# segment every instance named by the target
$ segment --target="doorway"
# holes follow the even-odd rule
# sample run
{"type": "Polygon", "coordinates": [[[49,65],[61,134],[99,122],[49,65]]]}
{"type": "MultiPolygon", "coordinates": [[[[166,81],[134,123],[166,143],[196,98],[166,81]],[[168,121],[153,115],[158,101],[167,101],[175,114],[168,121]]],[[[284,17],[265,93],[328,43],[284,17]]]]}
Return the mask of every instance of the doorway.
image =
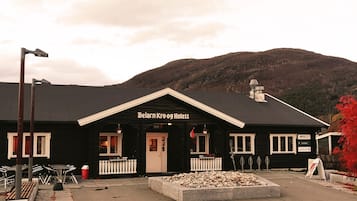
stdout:
{"type": "Polygon", "coordinates": [[[168,133],[146,133],[146,172],[149,173],[154,173],[167,172],[167,143],[168,133]]]}

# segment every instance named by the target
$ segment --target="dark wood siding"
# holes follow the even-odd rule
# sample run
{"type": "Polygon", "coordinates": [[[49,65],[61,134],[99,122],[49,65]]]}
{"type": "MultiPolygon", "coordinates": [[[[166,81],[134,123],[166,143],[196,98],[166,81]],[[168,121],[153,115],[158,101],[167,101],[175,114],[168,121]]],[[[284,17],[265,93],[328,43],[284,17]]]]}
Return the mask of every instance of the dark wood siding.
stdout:
{"type": "Polygon", "coordinates": [[[170,96],[165,96],[154,100],[138,106],[121,112],[121,113],[111,116],[102,120],[107,123],[119,123],[117,122],[134,124],[147,123],[169,123],[167,122],[176,123],[181,123],[188,122],[193,124],[198,123],[204,123],[213,122],[213,116],[208,114],[207,113],[189,105],[170,96]],[[189,119],[169,120],[170,119],[137,119],[137,112],[164,113],[183,113],[191,115],[189,119]]]}
{"type": "MultiPolygon", "coordinates": [[[[58,163],[73,164],[78,168],[76,174],[80,174],[80,169],[84,164],[89,165],[91,177],[98,177],[98,169],[99,153],[98,145],[100,132],[115,132],[117,128],[117,124],[120,123],[123,130],[123,134],[122,155],[131,158],[137,158],[137,171],[139,176],[145,174],[146,158],[145,148],[146,144],[146,132],[163,132],[168,133],[168,163],[167,170],[170,172],[188,172],[190,169],[190,140],[189,133],[194,126],[196,134],[202,132],[203,125],[206,124],[210,134],[210,148],[209,153],[223,158],[223,170],[233,170],[232,159],[230,158],[229,137],[229,133],[255,133],[255,153],[253,157],[254,162],[253,169],[257,168],[256,160],[259,155],[262,160],[262,164],[261,168],[265,168],[264,161],[265,156],[269,156],[271,168],[279,168],[306,167],[308,158],[314,158],[316,147],[315,136],[316,128],[289,127],[257,125],[247,125],[242,129],[229,123],[170,96],[165,96],[160,98],[121,112],[82,127],[79,126],[77,122],[61,123],[51,122],[36,122],[35,131],[42,132],[51,132],[51,155],[50,159],[42,158],[35,158],[34,163],[51,164],[58,163]],[[269,136],[271,133],[298,134],[311,134],[311,152],[292,154],[276,154],[270,155],[270,141],[269,136]],[[189,114],[190,119],[143,119],[137,118],[137,112],[180,113],[189,114]]],[[[0,125],[0,164],[15,165],[15,159],[7,160],[7,132],[16,132],[17,127],[15,122],[2,122],[0,125]]],[[[249,154],[244,155],[235,155],[234,159],[239,169],[239,157],[243,156],[245,161],[245,169],[249,168],[248,161],[249,154]]],[[[23,130],[28,132],[28,122],[26,122],[23,130]]],[[[27,163],[27,159],[24,159],[24,163],[27,163]]]]}
{"type": "MultiPolygon", "coordinates": [[[[77,168],[76,173],[80,174],[81,165],[88,164],[88,156],[90,151],[89,146],[89,141],[91,138],[87,136],[84,129],[73,123],[63,124],[37,123],[35,125],[35,132],[51,132],[50,149],[50,158],[34,157],[34,164],[74,164],[77,168]]],[[[16,158],[7,159],[7,152],[8,145],[7,132],[16,132],[17,128],[16,123],[11,123],[9,124],[0,124],[1,131],[0,136],[1,151],[0,160],[0,164],[12,166],[16,164],[16,158]]],[[[28,122],[24,122],[24,132],[29,132],[29,127],[28,122]]],[[[23,158],[22,163],[27,165],[28,161],[28,158],[23,158]]]]}
{"type": "Polygon", "coordinates": [[[211,133],[210,145],[211,149],[210,152],[222,157],[223,153],[224,137],[224,132],[220,131],[215,134],[215,129],[218,125],[217,122],[224,122],[215,117],[170,96],[165,96],[146,103],[98,121],[97,125],[106,125],[111,128],[112,132],[116,130],[116,126],[119,122],[123,128],[123,156],[135,156],[138,163],[138,174],[145,174],[146,155],[145,151],[146,141],[145,142],[147,132],[163,132],[168,133],[168,164],[167,168],[168,172],[185,172],[189,171],[189,164],[190,152],[189,141],[190,143],[189,133],[194,126],[195,128],[195,132],[202,132],[203,124],[206,124],[211,133]],[[189,119],[170,120],[168,119],[137,119],[137,112],[162,113],[182,113],[191,115],[189,119]],[[167,125],[172,122],[171,126],[167,125]]]}
{"type": "MultiPolygon", "coordinates": [[[[227,139],[230,133],[255,133],[255,154],[252,156],[254,161],[253,168],[257,168],[257,157],[260,156],[262,163],[261,168],[266,168],[264,160],[267,155],[270,161],[269,168],[302,168],[307,167],[307,158],[316,158],[316,149],[315,132],[318,131],[314,128],[281,127],[254,126],[246,126],[245,128],[237,130],[227,130],[227,139]],[[311,152],[298,152],[295,154],[270,154],[270,141],[269,134],[280,134],[311,134],[311,141],[310,139],[311,146],[311,152]]],[[[235,161],[238,168],[240,168],[240,157],[243,156],[245,160],[245,169],[249,168],[248,159],[251,154],[236,154],[235,157],[235,161]]],[[[227,157],[225,162],[226,168],[224,169],[232,169],[233,167],[231,158],[227,157]]],[[[228,152],[226,153],[229,157],[229,149],[226,149],[228,152]]]]}

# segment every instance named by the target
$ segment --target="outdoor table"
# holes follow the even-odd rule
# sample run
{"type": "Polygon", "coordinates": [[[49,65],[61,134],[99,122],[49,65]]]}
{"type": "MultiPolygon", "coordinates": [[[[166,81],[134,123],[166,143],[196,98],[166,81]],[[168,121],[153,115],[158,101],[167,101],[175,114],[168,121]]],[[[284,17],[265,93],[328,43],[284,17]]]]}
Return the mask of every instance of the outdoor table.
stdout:
{"type": "MultiPolygon", "coordinates": [[[[16,171],[16,165],[12,166],[3,166],[3,168],[4,168],[8,171],[16,171]]],[[[21,169],[22,171],[27,169],[28,168],[27,165],[21,165],[21,169]]]]}
{"type": "Polygon", "coordinates": [[[56,171],[58,180],[61,182],[59,183],[63,183],[64,181],[64,176],[63,172],[68,169],[69,169],[69,166],[68,165],[60,164],[54,164],[49,166],[51,167],[56,171]]]}
{"type": "MultiPolygon", "coordinates": [[[[3,168],[5,168],[8,173],[9,171],[10,175],[14,175],[16,174],[16,165],[12,165],[14,166],[3,166],[3,168]]],[[[23,165],[21,165],[21,170],[23,174],[24,171],[25,170],[29,167],[25,164],[23,165]]],[[[9,177],[9,174],[7,174],[8,175],[9,177]]]]}

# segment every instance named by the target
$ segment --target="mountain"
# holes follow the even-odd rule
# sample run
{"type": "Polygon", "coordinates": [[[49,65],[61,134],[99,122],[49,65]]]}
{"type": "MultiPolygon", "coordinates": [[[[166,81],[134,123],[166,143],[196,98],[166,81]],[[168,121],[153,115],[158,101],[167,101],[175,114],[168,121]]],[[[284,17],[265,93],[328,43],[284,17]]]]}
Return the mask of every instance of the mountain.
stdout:
{"type": "Polygon", "coordinates": [[[282,48],[259,52],[237,52],[206,59],[183,59],[170,62],[161,67],[156,68],[142,73],[119,85],[126,87],[143,87],[148,88],[169,87],[180,90],[216,90],[248,94],[249,89],[249,81],[256,78],[265,88],[265,92],[269,93],[313,115],[318,116],[336,113],[335,106],[340,96],[348,94],[357,95],[357,63],[342,58],[327,56],[309,51],[298,49],[282,48]]]}

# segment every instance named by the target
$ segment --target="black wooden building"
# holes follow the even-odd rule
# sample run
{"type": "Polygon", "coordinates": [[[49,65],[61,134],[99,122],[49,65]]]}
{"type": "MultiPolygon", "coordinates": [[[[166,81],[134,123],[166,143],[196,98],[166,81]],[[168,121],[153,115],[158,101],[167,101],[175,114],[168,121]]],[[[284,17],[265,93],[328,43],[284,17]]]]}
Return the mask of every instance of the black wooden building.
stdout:
{"type": "MultiPolygon", "coordinates": [[[[328,124],[301,111],[271,95],[255,90],[250,95],[201,91],[176,91],[170,88],[158,89],[134,89],[115,86],[94,87],[69,85],[36,85],[36,100],[34,147],[34,163],[45,164],[73,164],[78,167],[89,165],[91,177],[105,175],[163,173],[214,170],[230,170],[234,169],[231,155],[233,155],[237,166],[242,155],[247,169],[249,156],[255,161],[259,155],[263,160],[267,155],[270,160],[270,168],[283,168],[306,167],[307,158],[316,157],[316,147],[315,134],[328,124]]],[[[16,160],[17,100],[18,84],[0,82],[0,165],[14,165],[16,160]]],[[[24,163],[27,163],[28,144],[27,140],[29,128],[30,85],[25,85],[25,119],[23,145],[24,163]]],[[[257,168],[256,161],[252,168],[257,168]]]]}

